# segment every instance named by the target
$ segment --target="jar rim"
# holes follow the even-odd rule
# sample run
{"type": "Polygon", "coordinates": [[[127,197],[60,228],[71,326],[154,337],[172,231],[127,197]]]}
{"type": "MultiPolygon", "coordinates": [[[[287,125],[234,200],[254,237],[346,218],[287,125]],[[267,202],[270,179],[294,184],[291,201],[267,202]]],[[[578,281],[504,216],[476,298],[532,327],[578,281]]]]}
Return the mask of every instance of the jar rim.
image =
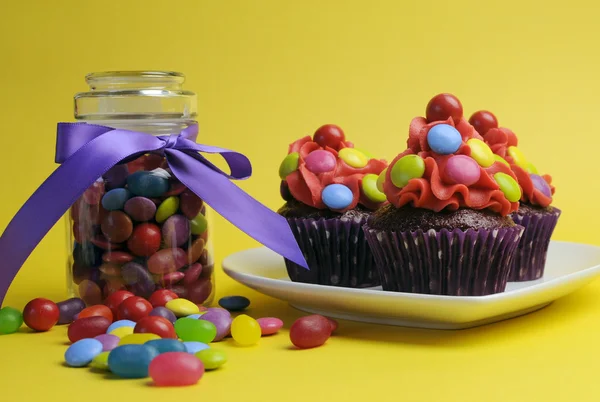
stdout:
{"type": "Polygon", "coordinates": [[[131,77],[154,78],[163,78],[167,77],[180,78],[185,78],[185,75],[182,73],[174,71],[162,70],[122,70],[118,71],[105,71],[88,73],[85,77],[86,81],[92,80],[98,78],[106,78],[111,77],[118,78],[131,77]]]}

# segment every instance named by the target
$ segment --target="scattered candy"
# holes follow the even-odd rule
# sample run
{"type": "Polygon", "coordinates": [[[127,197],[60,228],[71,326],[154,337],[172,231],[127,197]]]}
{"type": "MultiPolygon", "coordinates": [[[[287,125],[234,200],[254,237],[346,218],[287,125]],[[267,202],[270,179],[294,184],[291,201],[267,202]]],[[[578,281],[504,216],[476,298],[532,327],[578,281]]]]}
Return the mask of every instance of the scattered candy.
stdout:
{"type": "Polygon", "coordinates": [[[517,202],[521,197],[521,190],[516,180],[507,174],[500,172],[494,174],[494,178],[497,183],[507,199],[511,202],[517,202]]]}
{"type": "Polygon", "coordinates": [[[321,194],[322,199],[324,204],[328,207],[334,210],[339,209],[343,209],[347,207],[352,204],[353,198],[353,194],[351,190],[346,186],[342,184],[330,184],[324,188],[321,194]]]}
{"type": "Polygon", "coordinates": [[[103,346],[101,342],[95,339],[82,339],[69,346],[64,355],[65,362],[72,367],[80,367],[87,366],[96,356],[102,352],[103,346]]]}
{"type": "Polygon", "coordinates": [[[123,338],[134,333],[134,327],[130,326],[125,326],[114,329],[108,333],[116,336],[120,338],[123,338]]]}
{"type": "Polygon", "coordinates": [[[426,108],[426,118],[428,123],[435,121],[441,121],[446,120],[451,117],[456,125],[463,116],[463,108],[461,102],[452,94],[443,93],[437,95],[430,100],[426,108]]]}
{"type": "Polygon", "coordinates": [[[111,324],[111,321],[104,317],[100,316],[95,316],[75,320],[74,322],[70,324],[67,331],[69,340],[73,343],[86,338],[92,338],[105,333],[111,324]]]}
{"type": "Polygon", "coordinates": [[[497,119],[494,114],[488,111],[482,110],[476,112],[469,118],[469,122],[482,137],[487,133],[487,131],[493,128],[498,128],[498,123],[497,119]]]}
{"type": "Polygon", "coordinates": [[[442,155],[447,155],[455,153],[460,147],[462,143],[462,137],[459,131],[453,126],[446,124],[438,124],[432,127],[431,127],[427,135],[427,142],[432,151],[442,155]]]}
{"type": "Polygon", "coordinates": [[[97,370],[107,371],[109,370],[108,361],[109,352],[105,351],[100,353],[93,358],[90,364],[90,367],[97,370]]]}
{"type": "Polygon", "coordinates": [[[318,128],[313,136],[313,141],[322,147],[329,147],[333,149],[338,150],[340,146],[345,140],[345,136],[343,130],[339,126],[331,124],[327,124],[318,128]]]}
{"type": "Polygon", "coordinates": [[[348,165],[355,168],[362,168],[366,166],[369,161],[368,157],[361,152],[354,148],[342,148],[338,154],[339,158],[341,159],[348,165]]]}
{"type": "Polygon", "coordinates": [[[162,339],[158,335],[151,333],[135,333],[122,337],[119,342],[119,346],[123,345],[138,344],[144,344],[149,341],[158,339],[162,339]]]}
{"type": "Polygon", "coordinates": [[[265,317],[257,319],[258,324],[260,325],[261,333],[263,335],[271,335],[277,333],[283,326],[283,321],[277,318],[271,317],[265,317]]]}
{"type": "Polygon", "coordinates": [[[223,297],[218,302],[221,307],[229,311],[241,311],[249,307],[250,303],[249,299],[243,296],[229,296],[223,297]]]}
{"type": "Polygon", "coordinates": [[[131,197],[131,193],[127,189],[123,188],[115,188],[105,193],[103,197],[101,202],[103,207],[108,211],[119,210],[123,209],[127,201],[131,197]]]}
{"type": "Polygon", "coordinates": [[[148,346],[154,347],[160,354],[168,352],[187,352],[187,349],[184,343],[178,340],[174,339],[156,339],[144,343],[148,346]]]}
{"type": "Polygon", "coordinates": [[[394,185],[399,188],[405,187],[411,179],[420,178],[424,175],[425,169],[425,162],[419,155],[406,155],[401,158],[392,166],[390,174],[391,180],[394,185]]]}
{"type": "Polygon", "coordinates": [[[64,301],[57,303],[59,310],[59,319],[57,323],[60,325],[69,324],[74,321],[75,315],[79,314],[82,310],[86,308],[86,304],[82,299],[78,298],[71,298],[64,301]]]}
{"type": "Polygon", "coordinates": [[[186,341],[188,342],[183,342],[187,352],[191,354],[194,354],[202,350],[207,349],[210,347],[208,344],[200,342],[192,341],[186,341]]]}
{"type": "Polygon", "coordinates": [[[220,311],[210,310],[209,311],[200,316],[199,319],[208,321],[214,324],[217,330],[217,333],[213,341],[217,342],[221,340],[230,334],[232,320],[229,313],[226,314],[220,311]]]}
{"type": "Polygon", "coordinates": [[[508,146],[507,151],[508,155],[512,158],[515,164],[524,169],[528,169],[528,163],[522,151],[515,146],[508,146]]]}
{"type": "Polygon", "coordinates": [[[290,340],[295,346],[301,349],[314,348],[322,345],[330,338],[332,327],[328,319],[320,315],[311,315],[300,318],[294,322],[290,329],[290,340]]]}
{"type": "Polygon", "coordinates": [[[256,344],[262,336],[261,328],[258,322],[248,315],[243,314],[236,317],[231,324],[231,334],[234,340],[239,344],[243,346],[248,346],[256,344]]]}
{"type": "Polygon", "coordinates": [[[113,314],[110,308],[104,305],[97,305],[88,307],[81,311],[78,315],[78,319],[95,316],[101,316],[106,318],[112,322],[113,320],[113,314]]]}
{"type": "Polygon", "coordinates": [[[23,311],[23,320],[28,327],[36,331],[47,331],[53,327],[58,322],[60,314],[58,306],[53,302],[47,299],[41,298],[36,298],[27,303],[23,311]]]}
{"type": "Polygon", "coordinates": [[[469,186],[476,183],[480,179],[481,169],[478,163],[473,159],[465,155],[454,155],[449,158],[446,164],[445,173],[452,184],[462,184],[466,186],[469,186]]]}
{"type": "Polygon", "coordinates": [[[202,361],[206,370],[212,370],[216,369],[225,364],[227,360],[227,356],[224,351],[218,349],[210,348],[195,353],[195,356],[202,361]]]}
{"type": "Polygon", "coordinates": [[[165,307],[156,307],[150,312],[149,316],[163,317],[173,324],[174,324],[177,319],[177,318],[173,312],[165,307]]]}
{"type": "Polygon", "coordinates": [[[95,339],[101,342],[102,346],[102,351],[110,351],[117,347],[119,343],[120,339],[121,338],[117,336],[112,334],[102,334],[97,336],[93,339],[95,339]]]}
{"type": "Polygon", "coordinates": [[[290,174],[298,169],[299,159],[300,155],[296,151],[287,155],[282,162],[279,169],[279,177],[283,180],[290,174]]]}
{"type": "Polygon", "coordinates": [[[305,165],[307,169],[316,174],[324,173],[329,172],[334,170],[336,165],[336,159],[334,155],[330,152],[325,150],[316,150],[307,155],[305,159],[305,165]]]}
{"type": "Polygon", "coordinates": [[[153,307],[165,307],[166,303],[170,301],[178,298],[177,294],[176,294],[170,290],[166,289],[161,289],[156,291],[152,294],[148,300],[153,307]]]}
{"type": "Polygon", "coordinates": [[[0,334],[9,334],[17,332],[23,323],[23,317],[22,313],[18,310],[8,306],[0,309],[0,334]]]}
{"type": "Polygon", "coordinates": [[[551,197],[552,195],[551,189],[547,182],[540,176],[532,173],[530,177],[534,185],[534,187],[547,197],[551,197]]]}
{"type": "Polygon", "coordinates": [[[496,160],[492,151],[488,145],[484,142],[475,138],[468,140],[467,143],[471,150],[471,157],[481,166],[485,168],[492,166],[496,160]]]}
{"type": "Polygon", "coordinates": [[[166,303],[165,307],[174,313],[178,317],[184,317],[193,314],[199,313],[199,309],[197,305],[190,301],[182,298],[177,298],[166,303]]]}
{"type": "Polygon", "coordinates": [[[209,321],[196,319],[185,318],[181,318],[176,321],[174,326],[178,337],[183,341],[195,341],[210,344],[215,338],[217,333],[217,329],[215,325],[209,321]]]}
{"type": "Polygon", "coordinates": [[[163,317],[157,316],[148,316],[140,319],[137,323],[134,329],[134,333],[150,333],[155,334],[163,338],[167,338],[178,339],[173,325],[170,321],[163,317]]]}
{"type": "Polygon", "coordinates": [[[130,320],[136,322],[142,318],[148,316],[152,309],[152,305],[146,300],[141,297],[135,296],[126,299],[119,305],[118,309],[117,318],[120,320],[130,320]]]}
{"type": "Polygon", "coordinates": [[[159,206],[156,212],[155,219],[159,224],[167,220],[171,216],[175,214],[179,208],[179,204],[180,202],[178,197],[172,196],[165,199],[159,206]]]}
{"type": "Polygon", "coordinates": [[[364,194],[372,201],[377,203],[381,203],[386,201],[386,194],[379,190],[377,183],[379,176],[375,174],[366,174],[362,180],[361,186],[364,194]]]}
{"type": "Polygon", "coordinates": [[[181,352],[168,352],[159,355],[153,359],[149,366],[149,375],[157,386],[186,386],[195,384],[200,380],[204,373],[204,366],[200,359],[193,355],[181,352]]]}
{"type": "Polygon", "coordinates": [[[118,328],[125,327],[129,327],[134,328],[136,324],[136,322],[129,320],[120,320],[113,322],[107,329],[106,333],[110,333],[113,331],[118,328]]]}
{"type": "Polygon", "coordinates": [[[120,346],[111,351],[108,357],[108,365],[111,372],[123,378],[144,378],[148,376],[148,369],[151,361],[159,355],[158,351],[154,348],[150,346],[137,344],[129,344],[120,346]]]}

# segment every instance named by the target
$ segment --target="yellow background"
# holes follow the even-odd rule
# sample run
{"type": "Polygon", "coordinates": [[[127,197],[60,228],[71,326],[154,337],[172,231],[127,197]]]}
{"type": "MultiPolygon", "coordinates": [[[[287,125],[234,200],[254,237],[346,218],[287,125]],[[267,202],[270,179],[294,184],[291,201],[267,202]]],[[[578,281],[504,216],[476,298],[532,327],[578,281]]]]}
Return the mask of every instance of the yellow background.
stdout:
{"type": "MultiPolygon", "coordinates": [[[[390,160],[404,149],[410,118],[422,114],[431,95],[450,91],[460,98],[467,114],[484,107],[495,112],[503,126],[512,128],[520,137],[520,147],[542,172],[552,173],[557,190],[554,204],[564,210],[554,238],[597,244],[599,188],[597,150],[600,145],[597,117],[600,90],[598,48],[600,4],[590,1],[351,1],[125,1],[0,1],[0,113],[2,153],[0,195],[0,228],[4,228],[23,202],[52,171],[56,121],[72,121],[73,94],[86,89],[85,73],[108,70],[160,69],[181,71],[187,75],[186,87],[198,93],[202,142],[233,148],[247,154],[254,163],[254,176],[241,186],[273,209],[280,207],[277,170],[290,142],[326,123],[339,124],[355,144],[390,160]]],[[[532,315],[476,329],[451,332],[409,329],[342,322],[339,333],[325,347],[301,352],[289,350],[287,332],[261,341],[258,347],[243,350],[224,343],[231,360],[221,372],[208,373],[197,386],[184,389],[157,389],[146,386],[147,381],[111,381],[89,371],[61,367],[66,338],[64,326],[45,334],[20,334],[0,337],[0,401],[66,401],[149,400],[256,401],[366,401],[598,401],[600,283],[595,283],[532,315]]],[[[21,308],[32,297],[64,298],[64,228],[62,222],[50,232],[26,263],[10,291],[6,303],[21,308]]],[[[253,301],[252,315],[275,315],[285,318],[287,328],[302,313],[240,286],[218,272],[218,296],[235,293],[248,295],[253,301]]],[[[258,244],[218,217],[215,232],[216,259],[258,244]]]]}

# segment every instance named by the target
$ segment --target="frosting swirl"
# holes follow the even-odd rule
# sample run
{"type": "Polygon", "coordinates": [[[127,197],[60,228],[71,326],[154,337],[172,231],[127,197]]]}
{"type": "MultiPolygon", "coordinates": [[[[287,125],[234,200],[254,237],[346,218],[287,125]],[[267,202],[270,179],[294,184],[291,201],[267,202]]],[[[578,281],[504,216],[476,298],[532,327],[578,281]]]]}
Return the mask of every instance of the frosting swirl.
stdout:
{"type": "Polygon", "coordinates": [[[280,169],[280,175],[283,181],[282,185],[294,199],[317,209],[329,209],[333,211],[342,213],[355,208],[360,204],[369,209],[373,210],[386,203],[385,195],[378,190],[376,184],[377,176],[388,166],[385,161],[370,157],[365,153],[354,148],[353,144],[342,137],[334,141],[330,137],[327,141],[317,138],[318,130],[315,136],[319,142],[308,136],[302,138],[289,145],[288,154],[280,169]]]}

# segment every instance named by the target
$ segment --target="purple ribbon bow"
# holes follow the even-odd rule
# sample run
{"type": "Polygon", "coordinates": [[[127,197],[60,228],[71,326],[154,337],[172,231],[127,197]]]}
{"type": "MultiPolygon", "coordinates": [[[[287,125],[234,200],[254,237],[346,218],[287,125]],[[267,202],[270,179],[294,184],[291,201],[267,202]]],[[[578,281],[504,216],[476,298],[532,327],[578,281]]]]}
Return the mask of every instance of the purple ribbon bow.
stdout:
{"type": "Polygon", "coordinates": [[[180,133],[167,136],[154,136],[144,133],[84,123],[58,123],[55,161],[61,164],[32,195],[13,218],[0,238],[0,306],[19,269],[46,234],[88,187],[115,165],[126,159],[150,152],[163,152],[174,176],[221,215],[247,234],[279,254],[306,268],[307,264],[286,220],[257,201],[234,184],[230,179],[245,179],[250,177],[252,170],[250,162],[246,156],[230,150],[195,143],[198,130],[197,124],[187,128],[180,133]],[[227,174],[198,153],[221,154],[229,166],[231,174],[227,174]]]}

